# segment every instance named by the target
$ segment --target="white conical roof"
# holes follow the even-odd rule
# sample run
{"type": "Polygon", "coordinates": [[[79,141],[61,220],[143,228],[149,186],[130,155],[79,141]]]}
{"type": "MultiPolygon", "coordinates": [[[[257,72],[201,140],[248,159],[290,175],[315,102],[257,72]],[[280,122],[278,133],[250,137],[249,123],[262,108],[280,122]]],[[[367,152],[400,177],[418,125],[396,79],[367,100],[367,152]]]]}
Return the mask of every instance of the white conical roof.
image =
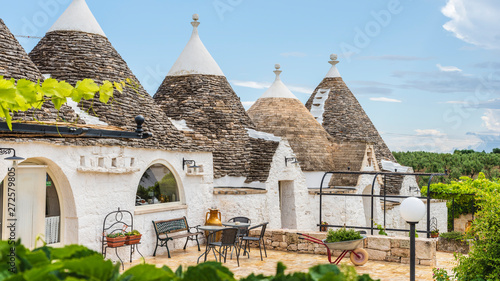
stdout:
{"type": "Polygon", "coordinates": [[[191,23],[193,27],[193,31],[190,39],[179,57],[167,75],[168,76],[173,76],[192,75],[199,74],[224,76],[223,72],[208,51],[202,42],[199,36],[198,31],[199,22],[197,21],[199,18],[197,14],[193,14],[193,21],[191,23]]]}
{"type": "Polygon", "coordinates": [[[326,78],[332,78],[341,77],[341,76],[336,66],[339,62],[338,60],[337,62],[337,55],[335,54],[331,54],[330,57],[331,61],[328,62],[333,65],[325,77],[326,78]]]}
{"type": "Polygon", "coordinates": [[[276,70],[273,72],[276,74],[276,78],[272,85],[268,88],[260,98],[288,98],[297,99],[297,98],[286,86],[281,80],[280,77],[281,72],[279,63],[275,65],[276,70]]]}
{"type": "Polygon", "coordinates": [[[74,0],[65,11],[53,25],[48,32],[55,31],[78,31],[106,36],[104,32],[95,18],[84,0],[74,0]]]}

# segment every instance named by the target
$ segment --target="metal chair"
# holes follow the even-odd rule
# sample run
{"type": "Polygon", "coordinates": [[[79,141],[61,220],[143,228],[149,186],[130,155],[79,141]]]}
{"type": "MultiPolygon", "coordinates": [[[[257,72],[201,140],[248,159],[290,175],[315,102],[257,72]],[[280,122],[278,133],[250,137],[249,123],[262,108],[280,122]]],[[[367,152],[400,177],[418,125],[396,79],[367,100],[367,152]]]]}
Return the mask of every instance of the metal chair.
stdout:
{"type": "Polygon", "coordinates": [[[245,217],[234,217],[230,219],[229,218],[228,222],[236,222],[247,223],[251,224],[251,220],[249,218],[245,217]]]}
{"type": "Polygon", "coordinates": [[[249,253],[250,249],[249,244],[250,241],[258,241],[259,245],[261,260],[263,260],[262,253],[261,244],[263,245],[266,258],[267,258],[267,253],[265,245],[264,238],[265,233],[268,222],[266,222],[252,227],[248,229],[248,233],[250,233],[250,230],[254,229],[261,228],[261,231],[259,236],[257,237],[245,236],[241,238],[244,243],[245,243],[244,248],[245,253],[248,253],[248,259],[249,257],[249,253]],[[248,251],[246,250],[248,247],[248,251]]]}
{"type": "MultiPolygon", "coordinates": [[[[217,251],[219,254],[219,262],[223,261],[222,260],[222,256],[224,256],[224,264],[226,260],[228,249],[235,247],[234,248],[236,252],[237,263],[239,268],[239,254],[240,252],[238,244],[238,240],[237,236],[238,230],[237,228],[227,228],[222,230],[221,241],[219,242],[209,242],[207,247],[213,248],[211,250],[213,251],[217,250],[214,248],[218,247],[219,249],[217,251]]],[[[210,235],[215,235],[215,233],[211,233],[210,235]]],[[[209,254],[205,255],[205,262],[206,260],[206,256],[209,254]]]]}

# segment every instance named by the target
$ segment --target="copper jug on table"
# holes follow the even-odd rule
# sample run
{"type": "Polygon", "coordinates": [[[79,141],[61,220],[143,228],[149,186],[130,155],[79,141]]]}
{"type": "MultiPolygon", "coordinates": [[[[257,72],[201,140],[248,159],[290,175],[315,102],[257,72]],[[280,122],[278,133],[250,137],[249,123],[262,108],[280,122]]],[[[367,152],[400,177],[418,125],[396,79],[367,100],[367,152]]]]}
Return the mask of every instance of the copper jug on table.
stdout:
{"type": "MultiPolygon", "coordinates": [[[[218,226],[222,226],[221,216],[221,212],[217,209],[215,208],[211,208],[206,214],[206,221],[205,225],[218,226]]],[[[214,241],[220,241],[221,236],[221,232],[218,232],[216,235],[216,240],[214,241]]],[[[209,232],[207,231],[205,231],[205,236],[208,237],[209,232]]]]}

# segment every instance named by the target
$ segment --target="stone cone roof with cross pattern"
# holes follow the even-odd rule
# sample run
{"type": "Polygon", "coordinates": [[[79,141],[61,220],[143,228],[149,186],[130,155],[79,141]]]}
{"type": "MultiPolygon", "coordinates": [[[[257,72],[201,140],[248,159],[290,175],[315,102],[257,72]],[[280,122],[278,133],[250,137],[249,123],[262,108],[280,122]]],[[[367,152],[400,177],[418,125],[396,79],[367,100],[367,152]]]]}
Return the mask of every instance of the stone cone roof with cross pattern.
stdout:
{"type": "Polygon", "coordinates": [[[330,135],[339,141],[364,141],[374,144],[376,157],[380,166],[380,161],[384,159],[396,162],[395,159],[368,116],[356,98],[347,86],[340,75],[336,67],[337,61],[337,57],[332,54],[331,61],[332,67],[326,76],[314,91],[306,103],[306,107],[323,126],[330,135]]]}
{"type": "Polygon", "coordinates": [[[252,106],[248,111],[248,113],[258,130],[273,134],[288,140],[298,160],[303,171],[329,171],[334,169],[334,157],[337,145],[333,143],[333,138],[326,132],[305,107],[282,82],[279,75],[280,75],[279,65],[276,65],[276,79],[270,87],[252,106]]]}
{"type": "Polygon", "coordinates": [[[198,15],[193,15],[193,31],[190,39],[179,57],[154,96],[155,101],[159,104],[169,118],[186,124],[186,134],[191,135],[198,141],[213,148],[214,178],[245,176],[247,183],[254,181],[266,182],[268,175],[273,155],[279,142],[249,137],[248,129],[255,129],[254,125],[245,111],[239,98],[231,87],[223,73],[200,39],[198,32],[198,15]]]}

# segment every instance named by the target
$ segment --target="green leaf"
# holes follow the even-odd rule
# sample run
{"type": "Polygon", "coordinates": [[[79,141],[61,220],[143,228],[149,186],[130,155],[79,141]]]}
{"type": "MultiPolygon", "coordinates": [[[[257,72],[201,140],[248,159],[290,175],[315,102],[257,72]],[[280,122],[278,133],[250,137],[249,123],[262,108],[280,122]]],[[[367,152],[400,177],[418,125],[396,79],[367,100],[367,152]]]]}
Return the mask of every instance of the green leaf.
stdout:
{"type": "MultiPolygon", "coordinates": [[[[341,271],[340,270],[336,265],[330,264],[325,264],[323,265],[318,265],[313,267],[309,269],[309,273],[312,279],[316,281],[317,280],[321,280],[323,276],[325,276],[329,272],[328,276],[336,276],[341,275],[341,271]]],[[[327,280],[331,280],[329,279],[324,279],[327,280]]]]}
{"type": "Polygon", "coordinates": [[[62,265],[62,269],[72,273],[87,277],[86,280],[115,280],[119,273],[120,264],[113,265],[111,261],[103,259],[101,254],[94,255],[82,258],[61,261],[62,265]]]}
{"type": "Polygon", "coordinates": [[[64,81],[60,81],[62,82],[59,82],[56,88],[57,95],[59,98],[63,98],[65,99],[70,96],[74,88],[73,86],[72,86],[68,83],[64,81]]]}
{"type": "Polygon", "coordinates": [[[123,84],[115,82],[113,83],[116,90],[120,93],[124,92],[123,91],[123,84]]]}
{"type": "Polygon", "coordinates": [[[56,110],[60,110],[60,108],[61,108],[63,104],[67,102],[66,98],[62,98],[54,96],[53,95],[51,99],[56,109],[56,110]]]}
{"type": "Polygon", "coordinates": [[[90,256],[98,254],[98,253],[85,247],[85,246],[73,244],[74,245],[67,245],[63,248],[51,248],[51,251],[52,259],[61,260],[71,259],[76,258],[81,258],[90,256]]]}
{"type": "Polygon", "coordinates": [[[24,99],[27,103],[32,104],[40,100],[41,100],[42,96],[37,94],[37,90],[34,83],[28,80],[24,79],[21,79],[17,81],[16,88],[16,94],[24,98],[24,99]]]}
{"type": "Polygon", "coordinates": [[[16,104],[16,89],[14,83],[10,80],[0,79],[0,101],[5,102],[11,104],[16,104]]]}
{"type": "Polygon", "coordinates": [[[107,103],[109,100],[113,95],[114,88],[113,87],[113,83],[112,83],[108,81],[104,81],[99,90],[99,100],[103,103],[107,103]]]}
{"type": "Polygon", "coordinates": [[[233,274],[229,269],[223,266],[217,262],[204,262],[194,267],[192,266],[188,268],[184,275],[184,280],[210,281],[235,281],[233,274]]]}
{"type": "Polygon", "coordinates": [[[44,80],[43,84],[42,82],[41,90],[44,96],[50,97],[57,96],[58,93],[56,88],[58,87],[59,83],[56,79],[50,78],[45,80],[44,80]]]}
{"type": "Polygon", "coordinates": [[[164,280],[166,281],[171,280],[175,280],[176,278],[175,274],[172,271],[168,272],[160,268],[155,267],[154,265],[148,264],[141,264],[133,267],[124,272],[118,280],[121,281],[129,280],[132,281],[143,281],[164,280]]]}
{"type": "Polygon", "coordinates": [[[12,131],[12,118],[9,112],[8,108],[5,103],[0,103],[0,118],[4,118],[10,130],[12,131]]]}

